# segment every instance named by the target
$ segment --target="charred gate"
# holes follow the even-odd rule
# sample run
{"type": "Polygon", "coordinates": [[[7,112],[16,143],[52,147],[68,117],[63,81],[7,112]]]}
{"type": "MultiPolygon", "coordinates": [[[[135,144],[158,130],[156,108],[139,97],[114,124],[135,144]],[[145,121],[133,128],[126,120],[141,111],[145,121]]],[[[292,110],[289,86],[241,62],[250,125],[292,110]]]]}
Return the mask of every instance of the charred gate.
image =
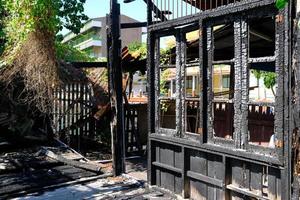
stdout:
{"type": "Polygon", "coordinates": [[[292,99],[291,37],[292,33],[292,2],[283,9],[279,10],[275,8],[274,0],[208,1],[170,1],[148,0],[148,79],[150,92],[149,99],[149,167],[148,179],[150,184],[168,189],[186,198],[197,199],[291,199],[292,189],[292,166],[291,162],[292,140],[292,117],[291,113],[292,99]],[[172,55],[166,58],[162,52],[165,40],[174,41],[174,47],[170,49],[172,55]],[[196,39],[190,39],[193,34],[197,35],[196,39]],[[193,79],[193,84],[188,83],[193,79]]]}

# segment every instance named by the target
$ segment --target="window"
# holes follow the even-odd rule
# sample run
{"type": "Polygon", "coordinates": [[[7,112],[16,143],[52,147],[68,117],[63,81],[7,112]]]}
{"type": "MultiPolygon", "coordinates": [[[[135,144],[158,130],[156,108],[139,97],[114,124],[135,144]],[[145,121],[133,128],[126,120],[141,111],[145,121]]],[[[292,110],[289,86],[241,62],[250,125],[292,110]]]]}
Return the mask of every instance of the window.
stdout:
{"type": "Polygon", "coordinates": [[[249,40],[249,53],[250,58],[274,56],[275,48],[275,16],[268,16],[266,17],[258,18],[250,20],[248,25],[249,31],[248,30],[249,40]]]}
{"type": "Polygon", "coordinates": [[[176,28],[176,37],[166,37],[160,40],[160,61],[157,69],[159,89],[158,97],[159,115],[159,128],[176,130],[179,135],[195,138],[203,138],[202,142],[253,151],[258,148],[264,153],[274,155],[274,149],[282,136],[282,128],[280,124],[283,117],[284,107],[279,105],[283,104],[283,88],[284,80],[283,65],[284,59],[283,54],[284,38],[284,23],[276,23],[276,11],[271,7],[258,14],[248,14],[238,17],[227,16],[214,19],[210,18],[202,21],[201,33],[197,30],[189,32],[191,27],[176,28]],[[195,32],[195,37],[190,36],[195,32]]]}
{"type": "Polygon", "coordinates": [[[235,52],[234,45],[234,27],[233,23],[221,23],[216,25],[211,25],[208,29],[208,47],[210,47],[208,50],[208,69],[210,76],[208,77],[209,81],[208,86],[210,88],[209,93],[209,106],[208,110],[210,122],[209,124],[210,140],[214,141],[219,138],[229,140],[233,140],[234,124],[234,106],[235,74],[235,69],[234,56],[235,52]]]}
{"type": "Polygon", "coordinates": [[[176,70],[175,59],[176,55],[174,51],[174,47],[176,42],[174,36],[168,36],[166,37],[161,37],[159,40],[159,51],[156,56],[159,60],[159,78],[158,76],[159,82],[159,113],[160,119],[159,123],[161,128],[168,129],[176,129],[176,74],[176,70]]]}
{"type": "Polygon", "coordinates": [[[184,34],[184,41],[183,46],[184,44],[185,50],[184,57],[182,58],[184,75],[185,77],[185,85],[184,100],[183,104],[185,112],[184,115],[185,120],[183,123],[183,127],[185,127],[185,132],[192,134],[198,134],[202,132],[200,125],[200,116],[201,112],[200,97],[200,70],[201,66],[200,65],[198,56],[199,48],[199,31],[195,30],[184,34]]]}
{"type": "Polygon", "coordinates": [[[275,16],[268,16],[257,19],[250,19],[248,25],[249,32],[248,35],[250,44],[248,70],[248,81],[249,85],[248,90],[248,124],[247,124],[249,144],[252,145],[259,145],[264,147],[275,148],[276,139],[274,121],[275,123],[275,106],[277,90],[277,81],[276,66],[275,62],[276,58],[274,57],[275,53],[275,40],[276,36],[275,27],[275,16]]]}
{"type": "Polygon", "coordinates": [[[279,54],[283,49],[275,45],[277,37],[280,37],[276,30],[279,31],[276,24],[274,11],[268,11],[260,15],[252,15],[247,17],[242,17],[238,20],[234,19],[232,23],[230,18],[219,19],[206,22],[207,44],[207,59],[208,65],[207,72],[208,78],[207,98],[208,142],[213,143],[230,145],[252,150],[260,146],[263,152],[271,152],[276,145],[280,136],[278,131],[280,128],[274,124],[276,120],[282,119],[283,108],[277,108],[277,101],[282,95],[282,91],[278,91],[278,87],[279,83],[283,84],[283,80],[279,76],[281,70],[279,54]],[[278,53],[276,57],[276,47],[278,53]]]}

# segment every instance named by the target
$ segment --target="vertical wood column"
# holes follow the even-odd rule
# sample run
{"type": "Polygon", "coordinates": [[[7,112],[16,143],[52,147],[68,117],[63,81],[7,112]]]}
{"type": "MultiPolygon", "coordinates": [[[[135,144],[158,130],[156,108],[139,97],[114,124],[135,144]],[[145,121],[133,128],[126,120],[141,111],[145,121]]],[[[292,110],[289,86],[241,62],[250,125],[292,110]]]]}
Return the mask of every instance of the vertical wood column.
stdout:
{"type": "Polygon", "coordinates": [[[241,61],[240,62],[241,66],[236,66],[241,68],[241,107],[240,105],[241,111],[241,122],[242,122],[240,126],[241,128],[240,144],[240,148],[245,149],[248,144],[248,115],[249,87],[249,77],[250,75],[248,71],[249,69],[248,65],[249,49],[249,40],[248,36],[249,30],[247,20],[246,18],[242,18],[240,22],[241,37],[240,42],[241,40],[241,58],[240,56],[241,61]]]}
{"type": "MultiPolygon", "coordinates": [[[[182,46],[182,34],[181,30],[178,30],[176,33],[176,97],[176,132],[177,136],[181,136],[182,130],[181,131],[182,123],[182,117],[181,119],[182,113],[182,102],[181,98],[182,96],[181,92],[182,80],[182,70],[181,72],[182,66],[182,54],[181,54],[183,51],[182,46]]],[[[174,91],[171,91],[171,95],[172,93],[174,91]]],[[[173,84],[172,81],[171,84],[173,84]]],[[[173,87],[170,88],[173,89],[173,87]]]]}
{"type": "MultiPolygon", "coordinates": [[[[156,115],[155,108],[156,99],[155,84],[155,55],[154,57],[155,51],[155,40],[154,35],[152,32],[148,32],[147,41],[147,74],[148,82],[147,80],[148,94],[148,136],[150,136],[150,134],[155,132],[155,113],[156,115]]],[[[154,158],[153,159],[154,156],[151,149],[151,143],[149,138],[148,140],[148,148],[147,146],[148,152],[148,182],[151,184],[155,184],[155,171],[152,171],[152,162],[154,158]]],[[[152,20],[148,18],[148,24],[152,20]]]]}
{"type": "Polygon", "coordinates": [[[108,69],[109,68],[110,97],[112,113],[111,127],[112,141],[113,172],[114,176],[118,176],[125,172],[124,137],[124,114],[122,90],[122,81],[121,58],[121,52],[120,29],[120,5],[117,0],[111,0],[111,7],[108,26],[109,26],[107,47],[108,51],[109,63],[108,69]]]}
{"type": "Polygon", "coordinates": [[[199,105],[200,113],[200,125],[199,123],[201,137],[200,135],[200,143],[206,142],[207,140],[207,136],[206,134],[204,139],[204,134],[207,130],[207,123],[206,125],[207,119],[207,89],[206,91],[207,85],[207,65],[208,67],[207,58],[207,32],[204,28],[202,19],[200,19],[199,22],[199,67],[200,75],[199,79],[200,95],[199,99],[200,101],[199,105]]]}
{"type": "Polygon", "coordinates": [[[234,130],[233,137],[235,142],[235,146],[236,148],[240,148],[241,144],[241,139],[242,119],[243,117],[241,108],[242,106],[242,58],[241,47],[242,40],[241,35],[242,29],[241,25],[241,21],[240,19],[236,19],[234,23],[234,41],[235,45],[234,47],[235,51],[234,55],[234,66],[235,82],[234,91],[235,89],[234,96],[234,130]]]}

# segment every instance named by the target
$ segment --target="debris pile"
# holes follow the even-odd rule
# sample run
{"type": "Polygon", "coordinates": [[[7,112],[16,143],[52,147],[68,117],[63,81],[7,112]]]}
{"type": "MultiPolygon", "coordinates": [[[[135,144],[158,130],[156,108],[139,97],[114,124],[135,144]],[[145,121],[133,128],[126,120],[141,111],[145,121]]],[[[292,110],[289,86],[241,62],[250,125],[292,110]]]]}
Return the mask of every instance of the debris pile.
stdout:
{"type": "Polygon", "coordinates": [[[0,154],[0,199],[11,197],[43,190],[50,187],[57,187],[70,182],[83,181],[99,178],[99,176],[103,176],[104,172],[101,165],[90,161],[72,149],[56,141],[50,146],[35,146],[19,148],[17,149],[13,147],[7,142],[1,142],[6,145],[6,151],[0,154]]]}

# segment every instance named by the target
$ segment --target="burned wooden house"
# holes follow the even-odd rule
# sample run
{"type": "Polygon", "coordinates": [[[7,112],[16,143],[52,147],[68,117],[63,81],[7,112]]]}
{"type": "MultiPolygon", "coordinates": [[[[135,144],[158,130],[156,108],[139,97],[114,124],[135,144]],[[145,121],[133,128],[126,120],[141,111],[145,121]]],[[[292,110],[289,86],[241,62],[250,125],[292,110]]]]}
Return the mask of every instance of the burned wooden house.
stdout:
{"type": "Polygon", "coordinates": [[[149,100],[149,131],[148,180],[151,185],[167,189],[186,198],[195,199],[285,199],[298,198],[299,192],[298,185],[299,111],[299,52],[297,43],[299,39],[299,24],[297,16],[297,6],[300,2],[290,0],[283,8],[276,7],[276,0],[148,0],[148,64],[149,100]],[[175,41],[172,55],[167,59],[161,54],[166,39],[175,41]],[[195,31],[199,37],[190,41],[188,35],[195,31]]]}

